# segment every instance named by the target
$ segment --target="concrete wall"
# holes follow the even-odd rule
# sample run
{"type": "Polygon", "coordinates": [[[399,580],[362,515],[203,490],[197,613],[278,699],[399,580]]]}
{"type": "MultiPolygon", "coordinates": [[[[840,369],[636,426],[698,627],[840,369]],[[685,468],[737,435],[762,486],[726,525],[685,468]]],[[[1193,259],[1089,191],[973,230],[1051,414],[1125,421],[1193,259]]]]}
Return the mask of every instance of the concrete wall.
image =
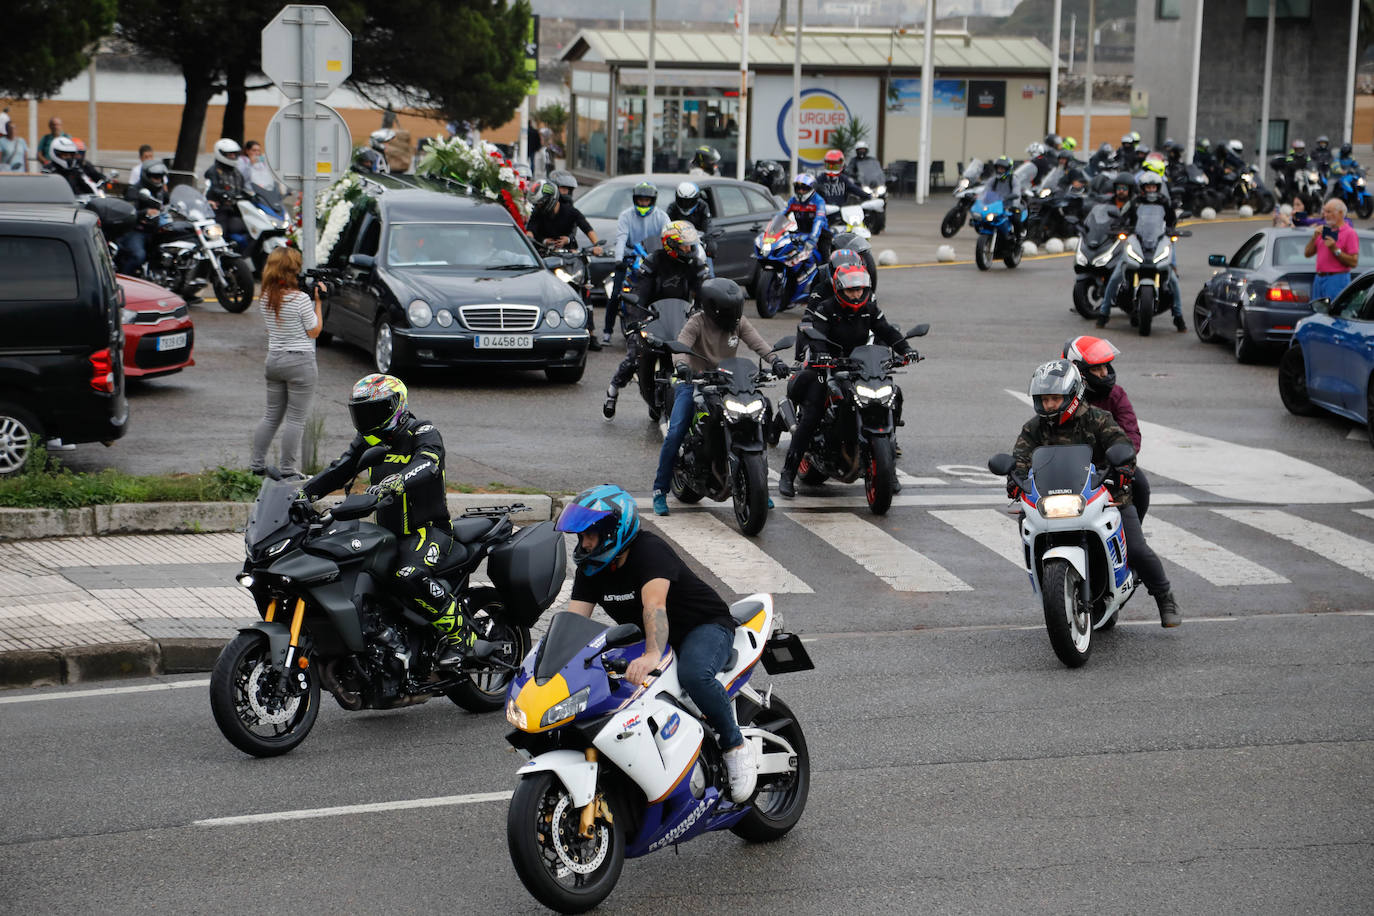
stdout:
{"type": "MultiPolygon", "coordinates": [[[[1145,142],[1154,145],[1156,117],[1168,118],[1168,132],[1180,142],[1186,142],[1191,70],[1191,49],[1199,0],[1180,0],[1180,18],[1163,20],[1156,18],[1157,0],[1137,0],[1134,88],[1148,93],[1149,112],[1147,117],[1130,119],[1130,125],[1109,134],[1098,132],[1094,121],[1096,144],[1105,139],[1116,145],[1120,136],[1128,130],[1138,131],[1145,142]]],[[[1212,57],[1212,46],[1205,29],[1208,16],[1204,16],[1204,60],[1212,57]]],[[[1207,14],[1215,7],[1236,2],[1236,0],[1205,0],[1207,14]]],[[[1209,135],[1205,120],[1199,116],[1199,135],[1209,135]]],[[[1242,16],[1244,8],[1240,0],[1242,16]]]]}

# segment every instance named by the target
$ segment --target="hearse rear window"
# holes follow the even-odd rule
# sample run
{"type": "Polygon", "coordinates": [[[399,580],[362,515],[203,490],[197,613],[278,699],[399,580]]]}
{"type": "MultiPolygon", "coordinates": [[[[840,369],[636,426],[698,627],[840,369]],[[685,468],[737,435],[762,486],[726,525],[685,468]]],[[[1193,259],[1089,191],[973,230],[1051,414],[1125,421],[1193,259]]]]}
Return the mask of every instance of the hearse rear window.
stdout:
{"type": "Polygon", "coordinates": [[[50,300],[69,300],[77,297],[78,291],[75,262],[69,245],[58,239],[11,236],[0,236],[0,300],[15,301],[50,300]]]}

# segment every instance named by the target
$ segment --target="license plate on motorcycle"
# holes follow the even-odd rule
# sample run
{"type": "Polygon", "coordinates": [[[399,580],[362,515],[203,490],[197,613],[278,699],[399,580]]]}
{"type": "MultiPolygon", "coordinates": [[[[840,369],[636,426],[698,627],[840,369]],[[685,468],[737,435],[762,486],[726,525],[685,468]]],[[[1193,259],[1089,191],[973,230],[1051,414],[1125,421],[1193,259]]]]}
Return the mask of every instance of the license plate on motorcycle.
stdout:
{"type": "Polygon", "coordinates": [[[478,334],[475,339],[475,348],[480,349],[533,349],[533,336],[525,334],[501,334],[497,335],[485,334],[478,334]]]}
{"type": "Polygon", "coordinates": [[[186,332],[171,334],[157,338],[156,349],[159,352],[181,349],[187,347],[188,336],[186,332]]]}
{"type": "Polygon", "coordinates": [[[778,632],[773,634],[765,645],[761,658],[766,672],[770,675],[774,675],[814,669],[814,665],[799,636],[795,634],[778,632]]]}

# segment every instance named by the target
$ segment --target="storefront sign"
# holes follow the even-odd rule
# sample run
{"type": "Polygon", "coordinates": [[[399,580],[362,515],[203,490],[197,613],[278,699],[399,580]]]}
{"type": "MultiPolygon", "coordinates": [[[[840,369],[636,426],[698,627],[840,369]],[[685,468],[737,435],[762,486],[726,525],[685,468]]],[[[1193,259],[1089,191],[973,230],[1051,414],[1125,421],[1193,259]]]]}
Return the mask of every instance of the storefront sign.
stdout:
{"type": "MultiPolygon", "coordinates": [[[[830,78],[804,78],[802,84],[801,127],[802,131],[799,159],[804,166],[813,167],[822,164],[831,132],[857,119],[868,128],[868,141],[876,143],[880,112],[879,80],[875,77],[834,77],[830,78]]],[[[793,133],[792,106],[792,81],[790,75],[759,75],[751,92],[753,115],[750,120],[750,157],[785,160],[790,158],[793,133]]]]}
{"type": "Polygon", "coordinates": [[[968,84],[969,99],[968,110],[968,117],[1005,117],[1006,81],[988,81],[970,80],[968,84]]]}

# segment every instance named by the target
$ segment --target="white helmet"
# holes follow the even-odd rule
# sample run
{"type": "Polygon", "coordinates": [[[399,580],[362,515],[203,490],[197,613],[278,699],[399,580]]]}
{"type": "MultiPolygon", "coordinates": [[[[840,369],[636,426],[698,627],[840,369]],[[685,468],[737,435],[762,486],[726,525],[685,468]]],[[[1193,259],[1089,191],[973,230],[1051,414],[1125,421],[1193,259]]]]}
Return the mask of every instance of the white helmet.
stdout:
{"type": "Polygon", "coordinates": [[[242,151],[238,143],[228,138],[222,138],[213,145],[214,159],[221,164],[232,167],[236,167],[236,158],[242,151]]]}
{"type": "Polygon", "coordinates": [[[1243,155],[1244,147],[1243,143],[1237,139],[1231,139],[1226,144],[1227,149],[1239,156],[1243,155]]]}
{"type": "Polygon", "coordinates": [[[65,135],[52,140],[49,151],[49,159],[55,165],[65,170],[69,169],[76,165],[79,158],[79,151],[73,139],[65,135]]]}
{"type": "Polygon", "coordinates": [[[384,150],[387,144],[396,136],[396,132],[392,129],[388,128],[380,128],[370,133],[370,144],[373,149],[380,151],[384,150]]]}
{"type": "Polygon", "coordinates": [[[1027,156],[1031,158],[1037,157],[1048,152],[1048,148],[1042,143],[1037,141],[1029,144],[1026,150],[1027,156]]]}

